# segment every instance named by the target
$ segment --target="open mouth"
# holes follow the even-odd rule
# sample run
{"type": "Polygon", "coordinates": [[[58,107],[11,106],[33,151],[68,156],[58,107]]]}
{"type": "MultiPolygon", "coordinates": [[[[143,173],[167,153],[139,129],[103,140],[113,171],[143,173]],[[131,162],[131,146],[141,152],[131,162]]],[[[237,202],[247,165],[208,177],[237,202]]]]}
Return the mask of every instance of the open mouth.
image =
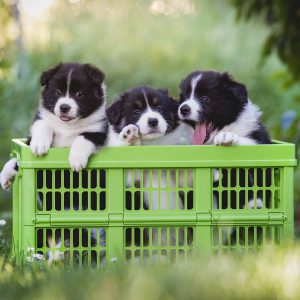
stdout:
{"type": "Polygon", "coordinates": [[[157,130],[153,129],[154,130],[150,130],[147,134],[157,134],[161,133],[157,130]]]}
{"type": "Polygon", "coordinates": [[[193,142],[194,145],[202,145],[208,140],[213,129],[212,123],[203,123],[197,122],[199,123],[195,123],[194,127],[193,142]]]}
{"type": "Polygon", "coordinates": [[[70,121],[74,119],[74,117],[72,117],[61,115],[60,118],[62,121],[66,122],[70,121]]]}
{"type": "Polygon", "coordinates": [[[142,134],[142,135],[144,139],[150,139],[157,138],[162,135],[164,135],[158,130],[153,129],[147,132],[148,133],[142,134]]]}

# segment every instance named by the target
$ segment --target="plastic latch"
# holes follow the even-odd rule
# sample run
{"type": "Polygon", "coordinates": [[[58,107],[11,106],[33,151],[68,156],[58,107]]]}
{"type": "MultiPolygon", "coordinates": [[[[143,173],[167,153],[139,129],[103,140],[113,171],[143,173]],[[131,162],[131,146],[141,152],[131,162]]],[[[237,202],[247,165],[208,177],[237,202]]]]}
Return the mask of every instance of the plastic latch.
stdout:
{"type": "Polygon", "coordinates": [[[283,214],[285,213],[279,212],[271,212],[273,213],[269,213],[269,219],[270,223],[274,223],[279,222],[281,223],[287,221],[287,216],[283,214]]]}
{"type": "Polygon", "coordinates": [[[33,219],[33,223],[38,224],[50,224],[51,220],[51,218],[50,214],[39,214],[35,216],[35,219],[33,219]]]}

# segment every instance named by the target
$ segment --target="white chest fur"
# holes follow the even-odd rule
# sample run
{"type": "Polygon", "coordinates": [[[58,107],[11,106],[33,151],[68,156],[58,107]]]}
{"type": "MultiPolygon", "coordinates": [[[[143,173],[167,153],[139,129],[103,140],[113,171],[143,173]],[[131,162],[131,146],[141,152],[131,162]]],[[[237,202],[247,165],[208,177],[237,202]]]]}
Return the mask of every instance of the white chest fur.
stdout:
{"type": "Polygon", "coordinates": [[[74,121],[70,121],[67,123],[62,121],[55,116],[53,114],[42,108],[40,111],[40,115],[41,119],[33,123],[31,131],[32,136],[38,131],[42,130],[45,131],[52,131],[52,140],[51,147],[70,147],[76,137],[85,132],[100,132],[105,130],[105,122],[100,121],[105,118],[104,108],[101,108],[95,112],[87,118],[79,120],[74,121]],[[41,127],[39,123],[43,122],[46,126],[41,127]]]}

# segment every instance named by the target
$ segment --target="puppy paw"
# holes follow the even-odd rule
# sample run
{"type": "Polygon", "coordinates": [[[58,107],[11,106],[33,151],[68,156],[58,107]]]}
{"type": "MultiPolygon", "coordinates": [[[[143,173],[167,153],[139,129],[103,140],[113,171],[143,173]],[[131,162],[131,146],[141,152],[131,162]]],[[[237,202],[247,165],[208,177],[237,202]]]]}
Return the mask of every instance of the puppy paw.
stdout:
{"type": "Polygon", "coordinates": [[[45,137],[46,138],[36,138],[31,140],[30,145],[31,150],[33,154],[37,156],[41,156],[47,153],[48,153],[52,141],[49,139],[45,137]]]}
{"type": "Polygon", "coordinates": [[[88,162],[88,158],[90,158],[85,154],[81,153],[78,151],[72,151],[72,150],[70,151],[69,160],[70,166],[72,170],[76,172],[80,172],[82,169],[86,168],[88,162]]]}
{"type": "Polygon", "coordinates": [[[0,173],[0,182],[1,186],[3,189],[4,190],[8,190],[10,187],[13,181],[13,178],[11,178],[5,174],[0,173]]]}
{"type": "Polygon", "coordinates": [[[130,124],[126,126],[125,126],[122,130],[119,135],[120,139],[124,141],[125,143],[129,145],[133,143],[135,140],[139,138],[139,129],[136,125],[130,124]]]}
{"type": "MultiPolygon", "coordinates": [[[[263,206],[263,202],[259,197],[256,201],[256,206],[257,209],[261,209],[263,206]]],[[[250,199],[252,200],[249,200],[248,204],[248,208],[253,209],[255,206],[255,204],[254,199],[250,199]]]]}
{"type": "Polygon", "coordinates": [[[214,139],[214,143],[215,145],[230,146],[235,145],[238,143],[238,139],[239,139],[237,135],[233,133],[229,132],[221,132],[217,134],[214,139]]]}
{"type": "Polygon", "coordinates": [[[2,172],[0,174],[0,181],[1,187],[5,190],[9,189],[12,184],[13,181],[15,176],[17,173],[16,167],[17,163],[17,160],[14,158],[10,160],[4,165],[2,172]]]}
{"type": "Polygon", "coordinates": [[[70,165],[72,170],[78,172],[79,172],[87,166],[88,160],[91,154],[95,153],[97,150],[95,144],[88,140],[83,137],[85,136],[79,135],[73,142],[70,149],[69,158],[70,165]]]}

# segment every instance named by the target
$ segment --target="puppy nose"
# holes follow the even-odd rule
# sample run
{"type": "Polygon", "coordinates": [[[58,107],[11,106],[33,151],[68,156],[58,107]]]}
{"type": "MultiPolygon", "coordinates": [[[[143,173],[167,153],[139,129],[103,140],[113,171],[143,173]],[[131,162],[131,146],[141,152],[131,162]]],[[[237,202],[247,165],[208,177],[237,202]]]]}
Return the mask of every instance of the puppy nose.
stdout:
{"type": "Polygon", "coordinates": [[[191,112],[191,108],[186,104],[185,104],[180,107],[180,111],[183,116],[186,116],[190,114],[191,112]]]}
{"type": "Polygon", "coordinates": [[[60,110],[62,113],[66,113],[72,108],[67,104],[63,104],[61,105],[60,106],[60,110]]]}
{"type": "Polygon", "coordinates": [[[157,126],[158,124],[158,119],[154,118],[149,118],[148,121],[149,126],[153,128],[157,126]]]}

